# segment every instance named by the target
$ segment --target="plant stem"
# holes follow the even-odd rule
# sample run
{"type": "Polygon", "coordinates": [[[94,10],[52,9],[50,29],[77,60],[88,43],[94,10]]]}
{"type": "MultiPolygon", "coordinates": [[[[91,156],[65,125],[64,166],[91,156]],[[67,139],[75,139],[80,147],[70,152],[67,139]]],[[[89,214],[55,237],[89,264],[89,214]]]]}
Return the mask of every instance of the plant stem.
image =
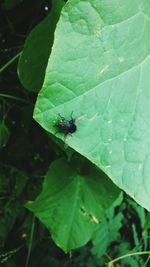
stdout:
{"type": "Polygon", "coordinates": [[[35,216],[33,215],[32,223],[31,228],[30,238],[29,243],[27,256],[26,260],[25,267],[28,267],[30,257],[31,253],[32,245],[33,238],[35,223],[35,216]]]}
{"type": "Polygon", "coordinates": [[[142,267],[144,267],[148,266],[148,263],[150,259],[150,255],[149,255],[144,264],[142,267]]]}
{"type": "Polygon", "coordinates": [[[8,98],[11,99],[19,101],[26,103],[28,103],[29,105],[30,102],[26,100],[19,97],[14,96],[2,93],[0,93],[0,97],[8,98]]]}
{"type": "Polygon", "coordinates": [[[17,58],[21,55],[22,51],[17,54],[12,58],[4,65],[0,68],[0,73],[1,73],[13,63],[17,58]]]}
{"type": "Polygon", "coordinates": [[[113,263],[114,263],[124,258],[132,256],[141,255],[150,254],[150,251],[145,251],[141,252],[136,252],[127,254],[119,257],[113,260],[108,263],[107,264],[108,267],[113,267],[113,263]]]}

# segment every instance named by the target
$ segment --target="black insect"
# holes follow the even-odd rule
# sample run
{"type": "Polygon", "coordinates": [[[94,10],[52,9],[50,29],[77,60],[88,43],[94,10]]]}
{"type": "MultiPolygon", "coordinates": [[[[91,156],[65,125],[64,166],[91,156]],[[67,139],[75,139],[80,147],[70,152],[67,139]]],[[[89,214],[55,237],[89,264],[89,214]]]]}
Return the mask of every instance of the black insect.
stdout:
{"type": "Polygon", "coordinates": [[[71,119],[69,120],[66,119],[59,114],[59,118],[55,125],[53,125],[57,128],[58,132],[64,133],[64,137],[65,137],[69,134],[73,133],[77,130],[76,121],[72,116],[73,112],[71,114],[71,119]]]}

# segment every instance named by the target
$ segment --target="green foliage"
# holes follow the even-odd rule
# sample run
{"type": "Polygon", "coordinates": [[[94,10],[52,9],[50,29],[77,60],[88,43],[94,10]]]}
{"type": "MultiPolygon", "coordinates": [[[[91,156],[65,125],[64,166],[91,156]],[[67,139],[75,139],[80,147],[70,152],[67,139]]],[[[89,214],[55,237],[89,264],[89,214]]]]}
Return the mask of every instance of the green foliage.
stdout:
{"type": "Polygon", "coordinates": [[[120,205],[123,199],[121,194],[118,198],[118,201],[115,203],[106,211],[104,216],[101,222],[97,227],[96,231],[94,233],[92,240],[93,246],[92,253],[98,257],[99,259],[104,255],[107,250],[108,247],[111,243],[112,242],[119,239],[120,236],[119,231],[122,226],[123,216],[123,214],[121,213],[115,214],[115,210],[116,206],[120,205]]]}
{"type": "Polygon", "coordinates": [[[1,2],[0,15],[2,19],[1,34],[2,47],[1,51],[0,86],[3,90],[0,94],[0,149],[0,264],[5,267],[50,267],[78,267],[125,267],[129,266],[138,267],[149,267],[150,259],[149,233],[150,221],[149,214],[144,208],[150,211],[149,180],[149,73],[150,65],[149,61],[150,29],[149,17],[150,9],[148,0],[141,1],[105,0],[67,0],[22,1],[12,0],[1,2]],[[71,135],[66,136],[62,133],[58,133],[55,126],[59,114],[70,121],[71,114],[78,129],[71,135]],[[18,70],[15,61],[20,56],[18,70]],[[121,187],[132,199],[120,191],[121,187]],[[38,123],[33,120],[33,109],[35,119],[38,123]],[[17,71],[21,83],[17,78],[17,71]]]}

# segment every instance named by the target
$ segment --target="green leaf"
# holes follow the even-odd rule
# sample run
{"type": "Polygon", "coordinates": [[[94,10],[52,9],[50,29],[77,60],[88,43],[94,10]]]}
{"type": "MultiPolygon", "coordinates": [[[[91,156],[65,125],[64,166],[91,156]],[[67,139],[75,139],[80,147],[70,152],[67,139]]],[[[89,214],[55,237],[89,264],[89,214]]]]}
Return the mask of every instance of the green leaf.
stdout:
{"type": "MultiPolygon", "coordinates": [[[[67,141],[68,145],[87,158],[105,172],[112,180],[115,184],[121,188],[142,206],[150,211],[150,196],[148,188],[150,187],[150,151],[149,147],[150,129],[150,125],[149,121],[150,115],[150,81],[149,77],[150,69],[150,59],[149,55],[150,47],[150,9],[149,0],[141,1],[107,0],[103,1],[93,0],[82,1],[76,0],[70,0],[64,8],[55,33],[55,39],[51,55],[48,64],[44,83],[37,100],[34,114],[34,118],[48,131],[55,134],[55,130],[53,126],[53,121],[57,119],[57,114],[59,113],[66,118],[70,118],[71,111],[74,111],[74,118],[84,118],[77,123],[77,130],[67,141]]],[[[60,134],[59,137],[63,139],[63,135],[60,134]]]]}
{"type": "Polygon", "coordinates": [[[50,231],[55,242],[59,246],[66,252],[83,245],[89,241],[96,226],[103,216],[105,210],[115,199],[118,195],[119,191],[105,175],[97,170],[93,167],[88,166],[88,164],[82,166],[81,161],[75,161],[68,163],[64,160],[61,159],[53,162],[45,178],[43,189],[42,193],[38,197],[35,202],[27,204],[27,208],[34,212],[36,215],[50,231]]]}
{"type": "Polygon", "coordinates": [[[0,149],[6,146],[7,143],[10,135],[10,131],[9,130],[3,121],[2,123],[1,121],[0,126],[0,149]]]}
{"type": "Polygon", "coordinates": [[[19,61],[18,70],[19,79],[25,88],[31,91],[38,91],[41,87],[42,86],[45,74],[45,71],[53,42],[54,34],[55,27],[60,15],[61,9],[64,4],[64,0],[56,0],[58,1],[53,0],[52,9],[51,13],[39,24],[36,26],[28,36],[25,43],[24,49],[19,61]]]}

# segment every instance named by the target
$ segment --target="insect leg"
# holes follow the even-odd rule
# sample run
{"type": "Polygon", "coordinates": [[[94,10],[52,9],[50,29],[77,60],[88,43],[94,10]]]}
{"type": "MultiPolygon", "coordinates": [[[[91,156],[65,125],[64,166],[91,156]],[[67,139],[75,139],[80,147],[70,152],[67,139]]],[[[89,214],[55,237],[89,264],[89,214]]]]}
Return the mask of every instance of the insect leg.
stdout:
{"type": "Polygon", "coordinates": [[[60,113],[58,113],[58,115],[60,118],[60,119],[64,121],[65,119],[63,116],[62,117],[60,113]]]}
{"type": "Polygon", "coordinates": [[[71,120],[73,120],[74,122],[73,113],[75,111],[72,111],[71,114],[71,120]]]}

